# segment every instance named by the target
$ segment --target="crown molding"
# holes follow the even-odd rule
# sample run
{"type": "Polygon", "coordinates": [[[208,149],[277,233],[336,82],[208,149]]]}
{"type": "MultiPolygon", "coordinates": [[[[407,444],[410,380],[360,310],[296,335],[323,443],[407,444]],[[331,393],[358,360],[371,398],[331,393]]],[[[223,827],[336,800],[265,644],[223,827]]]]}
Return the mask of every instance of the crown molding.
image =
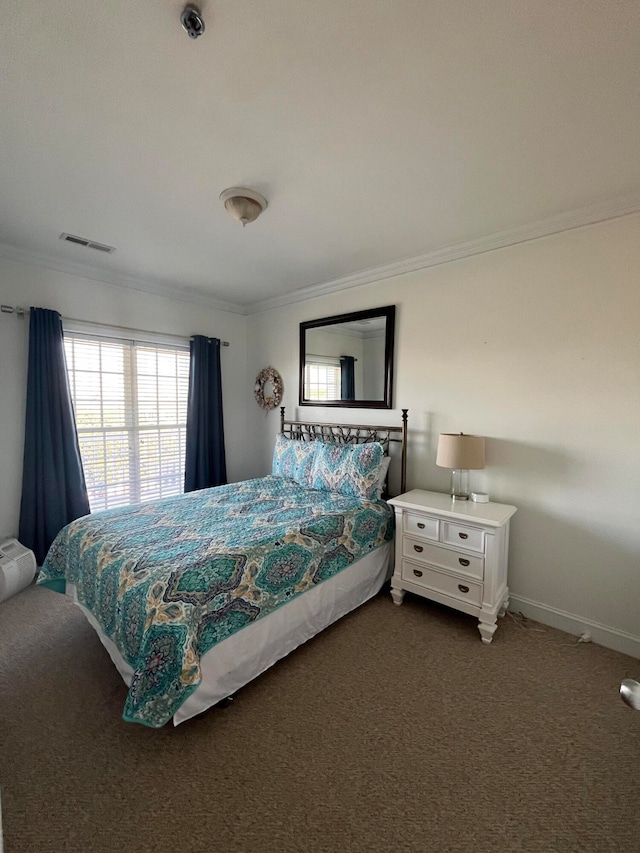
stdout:
{"type": "Polygon", "coordinates": [[[477,255],[605,221],[640,212],[640,193],[634,193],[548,217],[531,224],[501,231],[481,238],[459,243],[421,255],[373,268],[366,269],[334,280],[302,288],[279,296],[253,302],[246,305],[246,313],[250,315],[313,299],[336,292],[477,255]]]}
{"type": "Polygon", "coordinates": [[[66,260],[0,243],[0,257],[14,262],[37,266],[46,269],[84,278],[114,287],[142,292],[148,294],[201,305],[215,310],[244,315],[248,312],[244,306],[194,291],[176,284],[169,285],[133,276],[110,272],[87,264],[66,260]]]}
{"type": "Polygon", "coordinates": [[[473,240],[462,242],[424,254],[372,268],[365,269],[343,277],[298,289],[278,296],[252,302],[246,305],[230,302],[175,284],[161,284],[154,281],[128,275],[114,273],[90,265],[42,254],[0,243],[0,257],[20,263],[29,264],[71,275],[78,276],[104,284],[201,305],[216,310],[242,315],[250,315],[313,299],[362,285],[443,264],[605,221],[640,212],[640,193],[634,193],[545,218],[534,223],[505,230],[473,240]]]}

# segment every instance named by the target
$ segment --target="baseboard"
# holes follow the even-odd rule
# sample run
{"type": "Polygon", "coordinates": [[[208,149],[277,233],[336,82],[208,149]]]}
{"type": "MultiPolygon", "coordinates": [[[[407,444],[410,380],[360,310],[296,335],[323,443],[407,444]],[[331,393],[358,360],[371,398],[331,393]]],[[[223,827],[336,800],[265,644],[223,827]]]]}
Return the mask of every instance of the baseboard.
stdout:
{"type": "Polygon", "coordinates": [[[510,594],[509,611],[520,612],[525,616],[541,623],[577,636],[582,635],[586,630],[592,635],[592,642],[636,658],[640,658],[640,637],[635,636],[581,617],[517,595],[510,594]]]}

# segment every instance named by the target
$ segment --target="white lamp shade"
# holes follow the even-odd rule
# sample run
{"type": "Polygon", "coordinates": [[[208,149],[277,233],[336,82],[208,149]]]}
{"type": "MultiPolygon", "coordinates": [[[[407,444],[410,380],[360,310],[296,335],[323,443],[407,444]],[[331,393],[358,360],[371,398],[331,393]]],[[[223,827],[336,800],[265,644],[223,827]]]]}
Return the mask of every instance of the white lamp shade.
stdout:
{"type": "Polygon", "coordinates": [[[436,463],[439,467],[453,469],[483,469],[485,465],[485,437],[461,434],[440,434],[438,444],[436,463]]]}

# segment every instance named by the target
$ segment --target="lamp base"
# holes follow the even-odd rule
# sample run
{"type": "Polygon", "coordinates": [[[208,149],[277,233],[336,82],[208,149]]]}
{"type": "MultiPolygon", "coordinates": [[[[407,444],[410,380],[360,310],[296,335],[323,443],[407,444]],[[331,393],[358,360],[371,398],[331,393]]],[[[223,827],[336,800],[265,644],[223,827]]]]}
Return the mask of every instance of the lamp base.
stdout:
{"type": "Polygon", "coordinates": [[[469,501],[469,471],[465,469],[452,469],[451,474],[451,496],[453,500],[460,501],[469,501]]]}

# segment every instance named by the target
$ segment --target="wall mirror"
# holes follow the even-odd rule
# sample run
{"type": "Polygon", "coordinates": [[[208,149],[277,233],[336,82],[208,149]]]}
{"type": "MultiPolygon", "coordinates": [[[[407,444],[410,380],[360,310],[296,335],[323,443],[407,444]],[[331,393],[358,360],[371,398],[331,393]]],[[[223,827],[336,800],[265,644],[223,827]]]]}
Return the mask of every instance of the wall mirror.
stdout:
{"type": "Polygon", "coordinates": [[[300,324],[300,405],[373,408],[392,408],[395,306],[379,308],[322,318],[300,324]]]}

